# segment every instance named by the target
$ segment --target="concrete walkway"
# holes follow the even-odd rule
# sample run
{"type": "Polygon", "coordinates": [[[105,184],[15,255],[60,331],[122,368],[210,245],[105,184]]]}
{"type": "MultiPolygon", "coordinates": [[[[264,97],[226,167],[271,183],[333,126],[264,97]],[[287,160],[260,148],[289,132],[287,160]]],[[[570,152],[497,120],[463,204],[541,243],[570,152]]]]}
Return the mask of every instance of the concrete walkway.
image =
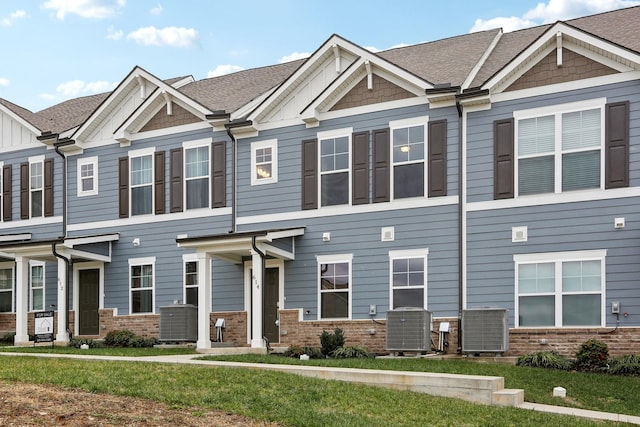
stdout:
{"type": "MultiPolygon", "coordinates": [[[[180,355],[137,357],[110,356],[71,354],[31,353],[9,352],[0,352],[0,356],[23,356],[78,359],[90,360],[144,362],[217,366],[246,368],[251,369],[269,369],[321,378],[334,379],[345,381],[352,380],[341,378],[336,378],[335,375],[327,376],[327,372],[334,372],[344,370],[333,368],[328,369],[315,366],[285,365],[261,364],[203,360],[199,359],[203,354],[180,355]]],[[[523,402],[517,405],[518,408],[542,412],[573,416],[597,420],[611,421],[631,424],[640,425],[640,416],[635,416],[580,409],[527,402],[523,402]]],[[[352,369],[343,369],[346,371],[355,371],[352,369]]],[[[363,382],[355,379],[354,382],[363,382]]],[[[368,370],[355,370],[359,372],[368,370]]]]}

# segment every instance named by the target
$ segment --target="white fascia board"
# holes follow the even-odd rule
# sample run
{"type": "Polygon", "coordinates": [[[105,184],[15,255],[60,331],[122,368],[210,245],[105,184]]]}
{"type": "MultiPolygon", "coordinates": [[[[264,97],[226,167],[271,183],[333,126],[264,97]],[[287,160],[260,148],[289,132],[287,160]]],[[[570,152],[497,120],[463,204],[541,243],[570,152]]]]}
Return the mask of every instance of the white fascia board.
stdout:
{"type": "MultiPolygon", "coordinates": [[[[26,128],[30,130],[34,135],[39,136],[41,135],[43,130],[40,130],[20,116],[15,113],[4,105],[0,104],[0,110],[6,114],[26,128]]],[[[44,131],[48,131],[45,128],[44,131]]]]}
{"type": "Polygon", "coordinates": [[[491,44],[489,45],[481,57],[462,84],[461,87],[462,90],[469,88],[470,84],[472,83],[480,69],[483,67],[486,61],[493,51],[504,33],[500,28],[491,44]]]}
{"type": "Polygon", "coordinates": [[[483,87],[485,89],[492,89],[499,85],[511,73],[528,58],[534,55],[548,43],[552,43],[551,50],[556,48],[555,39],[558,32],[607,52],[611,55],[626,59],[628,61],[640,65],[640,55],[584,32],[575,28],[562,23],[557,23],[550,28],[537,40],[533,44],[523,51],[502,70],[487,82],[483,87]]]}

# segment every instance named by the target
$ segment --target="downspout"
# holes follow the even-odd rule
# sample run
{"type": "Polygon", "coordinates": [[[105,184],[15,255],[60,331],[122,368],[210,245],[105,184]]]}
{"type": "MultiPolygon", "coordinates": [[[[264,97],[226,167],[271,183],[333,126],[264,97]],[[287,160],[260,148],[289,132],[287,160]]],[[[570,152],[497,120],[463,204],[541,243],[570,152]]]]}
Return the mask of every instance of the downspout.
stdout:
{"type": "Polygon", "coordinates": [[[237,184],[236,180],[237,156],[237,141],[230,128],[226,126],[226,131],[231,140],[232,144],[232,165],[231,178],[232,182],[231,197],[231,212],[231,227],[229,231],[231,233],[235,233],[237,230],[237,223],[236,219],[237,215],[236,206],[236,188],[237,184]]]}
{"type": "MultiPolygon", "coordinates": [[[[266,268],[266,255],[257,247],[256,242],[256,237],[255,234],[252,238],[252,247],[255,252],[259,255],[262,261],[262,271],[261,275],[262,283],[260,283],[261,295],[261,301],[264,302],[264,287],[266,268]]],[[[253,340],[253,320],[251,323],[251,334],[253,340]]],[[[264,313],[262,313],[263,318],[261,323],[263,324],[263,331],[264,329],[264,313]]],[[[253,293],[253,286],[251,286],[251,293],[253,293]]],[[[251,300],[252,302],[253,295],[251,295],[251,300]]],[[[266,339],[263,335],[263,339],[267,340],[266,339]]],[[[268,348],[268,341],[267,346],[268,348]]]]}
{"type": "MultiPolygon", "coordinates": [[[[67,157],[60,151],[60,147],[74,144],[74,140],[66,139],[55,143],[54,144],[55,151],[62,159],[62,235],[61,237],[63,241],[67,236],[67,157]]],[[[70,299],[69,294],[71,283],[70,279],[71,265],[71,259],[66,257],[59,253],[57,251],[56,247],[57,243],[52,243],[52,254],[65,262],[66,268],[66,309],[64,312],[64,324],[65,324],[69,340],[71,340],[72,334],[69,327],[69,321],[70,299]]]]}
{"type": "Polygon", "coordinates": [[[467,273],[464,265],[465,259],[463,252],[464,248],[463,240],[465,237],[464,214],[463,209],[465,208],[464,201],[466,197],[466,186],[464,180],[464,173],[463,169],[464,165],[463,138],[463,107],[457,95],[456,98],[456,107],[458,114],[458,130],[459,162],[458,169],[459,192],[458,215],[458,274],[459,278],[458,289],[458,313],[457,328],[458,332],[457,337],[457,353],[462,354],[462,317],[463,301],[464,281],[463,276],[467,273]]]}

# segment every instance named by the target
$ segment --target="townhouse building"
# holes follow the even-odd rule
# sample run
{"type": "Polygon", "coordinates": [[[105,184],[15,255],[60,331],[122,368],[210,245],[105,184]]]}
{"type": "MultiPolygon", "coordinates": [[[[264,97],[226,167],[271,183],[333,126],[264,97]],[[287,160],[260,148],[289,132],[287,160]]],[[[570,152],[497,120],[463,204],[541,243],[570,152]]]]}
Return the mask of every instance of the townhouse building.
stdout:
{"type": "Polygon", "coordinates": [[[194,307],[197,349],[205,350],[222,342],[244,347],[318,345],[322,330],[344,329],[348,344],[363,345],[376,352],[386,352],[388,313],[405,308],[429,310],[435,346],[443,323],[448,324],[449,351],[463,351],[465,332],[461,318],[465,310],[487,307],[505,310],[510,354],[550,348],[570,355],[583,340],[595,337],[609,343],[613,355],[640,351],[640,244],[639,173],[640,31],[636,29],[640,8],[634,7],[508,33],[495,29],[375,53],[337,35],[330,36],[309,58],[201,80],[188,76],[164,80],[136,66],[112,92],[70,100],[35,113],[0,98],[0,330],[15,332],[16,345],[28,345],[36,312],[51,309],[56,312],[56,343],[67,343],[72,336],[100,338],[112,330],[129,329],[143,336],[161,337],[163,309],[186,305],[194,307]],[[224,340],[216,326],[218,319],[225,319],[224,340]]]}

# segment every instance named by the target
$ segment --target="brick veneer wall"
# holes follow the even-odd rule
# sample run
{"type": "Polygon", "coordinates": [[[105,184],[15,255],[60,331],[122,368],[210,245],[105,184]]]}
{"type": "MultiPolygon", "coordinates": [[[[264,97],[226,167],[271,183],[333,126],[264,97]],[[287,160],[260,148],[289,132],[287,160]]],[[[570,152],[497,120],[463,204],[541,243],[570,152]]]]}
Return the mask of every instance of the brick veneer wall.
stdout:
{"type": "Polygon", "coordinates": [[[510,349],[507,355],[521,355],[538,351],[555,351],[568,357],[575,357],[576,350],[585,341],[592,338],[606,343],[609,349],[609,353],[612,357],[629,354],[640,354],[640,328],[635,328],[599,329],[554,329],[550,330],[528,329],[510,329],[509,338],[510,349]],[[541,340],[546,340],[546,344],[541,344],[541,340]]]}
{"type": "Polygon", "coordinates": [[[120,330],[129,330],[137,335],[147,338],[159,338],[159,322],[160,318],[159,314],[136,315],[120,316],[114,316],[114,309],[99,309],[100,321],[100,330],[99,338],[104,338],[109,331],[120,330]]]}
{"type": "MultiPolygon", "coordinates": [[[[320,336],[324,330],[332,332],[337,328],[344,330],[345,340],[345,345],[356,345],[363,346],[377,354],[387,354],[386,347],[386,320],[365,320],[333,321],[299,320],[300,310],[280,310],[280,329],[281,337],[280,346],[305,346],[320,347],[320,336]]],[[[447,337],[449,344],[448,353],[455,353],[457,346],[457,318],[439,318],[434,320],[433,325],[434,331],[431,336],[433,347],[437,348],[439,341],[438,331],[440,322],[445,321],[450,322],[450,332],[447,337]]]]}
{"type": "Polygon", "coordinates": [[[238,347],[247,346],[247,313],[243,311],[237,311],[235,312],[219,312],[211,313],[210,317],[211,325],[211,341],[215,341],[217,334],[215,323],[218,318],[225,318],[225,328],[223,331],[223,342],[230,343],[238,347]]]}

